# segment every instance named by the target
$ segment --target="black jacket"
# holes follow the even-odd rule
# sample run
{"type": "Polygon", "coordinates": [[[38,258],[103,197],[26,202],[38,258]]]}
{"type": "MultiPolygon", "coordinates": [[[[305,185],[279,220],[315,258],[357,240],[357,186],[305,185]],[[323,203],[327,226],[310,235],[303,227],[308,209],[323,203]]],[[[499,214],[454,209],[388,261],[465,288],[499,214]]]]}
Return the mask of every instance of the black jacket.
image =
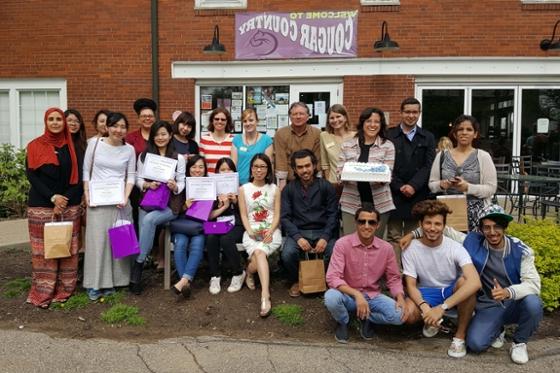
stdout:
{"type": "Polygon", "coordinates": [[[419,127],[416,128],[416,132],[412,141],[409,141],[400,126],[389,129],[388,133],[388,137],[393,143],[395,147],[395,162],[393,170],[392,180],[390,185],[393,199],[396,209],[392,211],[391,218],[408,219],[412,219],[411,210],[413,205],[418,202],[426,199],[429,193],[428,182],[432,164],[435,156],[435,139],[432,133],[419,127]],[[415,189],[416,193],[410,198],[400,192],[400,188],[405,184],[409,184],[415,189]]]}

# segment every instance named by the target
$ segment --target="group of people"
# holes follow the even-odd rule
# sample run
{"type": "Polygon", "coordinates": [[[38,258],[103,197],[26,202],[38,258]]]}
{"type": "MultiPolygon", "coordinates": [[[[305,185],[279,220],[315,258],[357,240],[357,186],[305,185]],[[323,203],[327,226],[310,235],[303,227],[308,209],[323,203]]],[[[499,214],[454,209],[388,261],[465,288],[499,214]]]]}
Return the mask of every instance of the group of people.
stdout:
{"type": "Polygon", "coordinates": [[[444,312],[457,307],[459,318],[457,332],[448,352],[450,356],[463,357],[467,347],[479,352],[503,337],[503,324],[512,322],[521,324],[514,337],[511,359],[521,364],[528,359],[525,344],[538,325],[540,281],[532,260],[532,251],[521,242],[503,234],[511,217],[503,212],[488,214],[491,199],[496,189],[496,172],[490,154],[473,146],[481,130],[475,117],[462,115],[455,120],[450,134],[456,146],[437,151],[433,134],[417,125],[422,106],[416,98],[406,98],[401,105],[401,123],[389,129],[383,111],[373,106],[362,111],[357,126],[351,125],[346,108],[337,104],[328,109],[325,132],[307,124],[310,110],[303,101],[289,105],[290,126],[280,128],[272,138],[257,131],[259,119],[255,110],[247,109],[242,112],[243,134],[232,135],[233,121],[225,107],[212,110],[207,133],[195,142],[196,120],[190,112],[175,112],[172,123],[156,120],[157,104],[148,98],[135,101],[139,129],[128,133],[129,123],[125,114],[100,110],[92,120],[97,134],[86,141],[84,121],[77,110],[48,109],[45,115],[45,132],[27,146],[27,169],[30,185],[28,216],[32,250],[32,285],[27,302],[46,309],[51,302],[64,302],[74,293],[77,283],[80,224],[85,221],[83,285],[92,301],[127,286],[133,294],[142,294],[142,273],[149,254],[158,258],[158,230],[168,222],[173,237],[175,266],[180,279],[170,289],[178,299],[191,297],[191,284],[206,251],[210,276],[209,293],[218,294],[221,290],[221,277],[227,267],[232,276],[227,292],[238,292],[244,284],[253,291],[257,274],[261,289],[260,316],[267,317],[271,311],[268,256],[281,248],[280,256],[289,284],[289,296],[299,297],[298,262],[309,252],[323,257],[327,269],[325,303],[337,324],[335,336],[340,343],[348,341],[348,322],[353,312],[362,321],[361,336],[370,340],[376,325],[424,322],[424,336],[436,335],[444,312]],[[201,223],[187,216],[196,201],[185,194],[185,178],[237,171],[240,185],[237,193],[218,195],[208,216],[211,221],[229,222],[232,227],[226,234],[205,234],[201,223]],[[59,259],[44,259],[43,226],[55,216],[73,222],[71,256],[59,259]],[[138,224],[140,255],[118,259],[113,258],[107,232],[118,220],[138,224]],[[465,237],[444,227],[449,210],[445,204],[428,199],[434,193],[459,193],[467,195],[469,234],[465,237]],[[371,162],[387,164],[393,173],[390,183],[341,181],[340,175],[345,162],[371,162]],[[125,183],[122,201],[116,205],[96,206],[91,202],[90,189],[93,183],[117,179],[125,183]],[[164,182],[143,177],[147,153],[177,160],[174,177],[164,182]],[[169,193],[168,205],[162,209],[145,209],[139,205],[146,193],[162,189],[169,193]],[[247,255],[246,267],[236,245],[241,243],[247,255]],[[444,232],[464,244],[465,248],[443,236],[444,232]],[[415,239],[401,255],[400,247],[409,244],[412,233],[415,239]],[[383,294],[384,285],[391,296],[383,294]]]}

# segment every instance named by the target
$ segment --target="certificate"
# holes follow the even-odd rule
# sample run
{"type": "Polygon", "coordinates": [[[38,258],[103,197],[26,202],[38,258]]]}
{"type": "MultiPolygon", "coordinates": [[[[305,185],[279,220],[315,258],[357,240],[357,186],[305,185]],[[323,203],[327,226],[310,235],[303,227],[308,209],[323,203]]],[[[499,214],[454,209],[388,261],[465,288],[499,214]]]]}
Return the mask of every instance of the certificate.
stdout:
{"type": "Polygon", "coordinates": [[[186,177],[186,198],[196,200],[216,200],[216,187],[215,180],[210,177],[186,177]]]}
{"type": "Polygon", "coordinates": [[[107,180],[91,180],[89,183],[89,191],[90,205],[93,206],[115,205],[124,203],[124,180],[114,179],[107,180]]]}
{"type": "Polygon", "coordinates": [[[210,177],[215,180],[216,184],[216,189],[217,195],[224,194],[232,193],[234,194],[238,194],[239,182],[239,177],[237,172],[231,173],[210,174],[210,177]]]}
{"type": "Polygon", "coordinates": [[[177,164],[177,159],[174,159],[165,157],[150,153],[147,153],[144,162],[142,172],[140,176],[145,179],[153,180],[167,183],[166,182],[171,179],[175,179],[175,172],[177,164]]]}

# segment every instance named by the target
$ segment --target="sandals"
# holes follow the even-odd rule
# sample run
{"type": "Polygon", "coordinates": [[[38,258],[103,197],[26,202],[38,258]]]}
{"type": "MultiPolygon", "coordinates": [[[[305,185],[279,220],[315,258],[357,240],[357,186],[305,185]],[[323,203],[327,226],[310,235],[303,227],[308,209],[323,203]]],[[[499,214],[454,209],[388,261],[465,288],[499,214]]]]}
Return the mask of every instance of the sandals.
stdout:
{"type": "Polygon", "coordinates": [[[256,288],[254,277],[254,274],[247,272],[247,274],[245,280],[246,285],[249,290],[255,290],[256,288]]]}
{"type": "Polygon", "coordinates": [[[271,312],[271,305],[270,298],[261,298],[261,303],[260,314],[259,312],[260,317],[265,318],[269,316],[271,312]]]}

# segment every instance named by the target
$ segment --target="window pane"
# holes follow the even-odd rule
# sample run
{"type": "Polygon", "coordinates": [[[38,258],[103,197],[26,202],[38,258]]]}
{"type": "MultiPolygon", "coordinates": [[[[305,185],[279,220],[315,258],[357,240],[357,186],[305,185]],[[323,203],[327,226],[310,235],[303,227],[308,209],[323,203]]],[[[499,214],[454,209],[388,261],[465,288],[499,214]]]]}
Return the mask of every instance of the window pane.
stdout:
{"type": "Polygon", "coordinates": [[[265,132],[268,130],[274,130],[288,124],[287,108],[290,101],[289,93],[291,88],[287,85],[283,86],[246,86],[246,108],[254,108],[259,119],[257,130],[260,132],[265,132]]]}
{"type": "Polygon", "coordinates": [[[201,115],[200,122],[200,126],[201,132],[207,132],[207,128],[209,123],[209,117],[212,110],[218,107],[225,107],[232,115],[232,119],[235,127],[239,128],[239,133],[241,130],[241,116],[243,96],[243,86],[200,86],[200,111],[201,115]]]}
{"type": "Polygon", "coordinates": [[[10,127],[9,108],[9,92],[0,92],[0,144],[6,143],[10,143],[10,139],[11,131],[10,127]]]}
{"type": "Polygon", "coordinates": [[[505,163],[510,163],[512,152],[513,128],[514,94],[514,89],[477,89],[472,91],[472,115],[480,122],[480,130],[478,147],[487,151],[495,158],[503,158],[505,163]]]}
{"type": "Polygon", "coordinates": [[[522,92],[522,112],[521,155],[532,155],[533,161],[539,162],[547,160],[552,161],[560,161],[560,89],[524,89],[522,92]]]}
{"type": "Polygon", "coordinates": [[[426,89],[422,91],[422,126],[433,133],[437,142],[440,137],[449,135],[449,131],[452,123],[455,118],[464,113],[464,97],[465,93],[464,89],[426,89]]]}
{"type": "Polygon", "coordinates": [[[28,143],[30,141],[44,132],[44,112],[50,107],[60,105],[59,92],[54,90],[48,91],[20,91],[19,99],[20,101],[19,109],[20,119],[20,146],[25,147],[28,143]]]}

